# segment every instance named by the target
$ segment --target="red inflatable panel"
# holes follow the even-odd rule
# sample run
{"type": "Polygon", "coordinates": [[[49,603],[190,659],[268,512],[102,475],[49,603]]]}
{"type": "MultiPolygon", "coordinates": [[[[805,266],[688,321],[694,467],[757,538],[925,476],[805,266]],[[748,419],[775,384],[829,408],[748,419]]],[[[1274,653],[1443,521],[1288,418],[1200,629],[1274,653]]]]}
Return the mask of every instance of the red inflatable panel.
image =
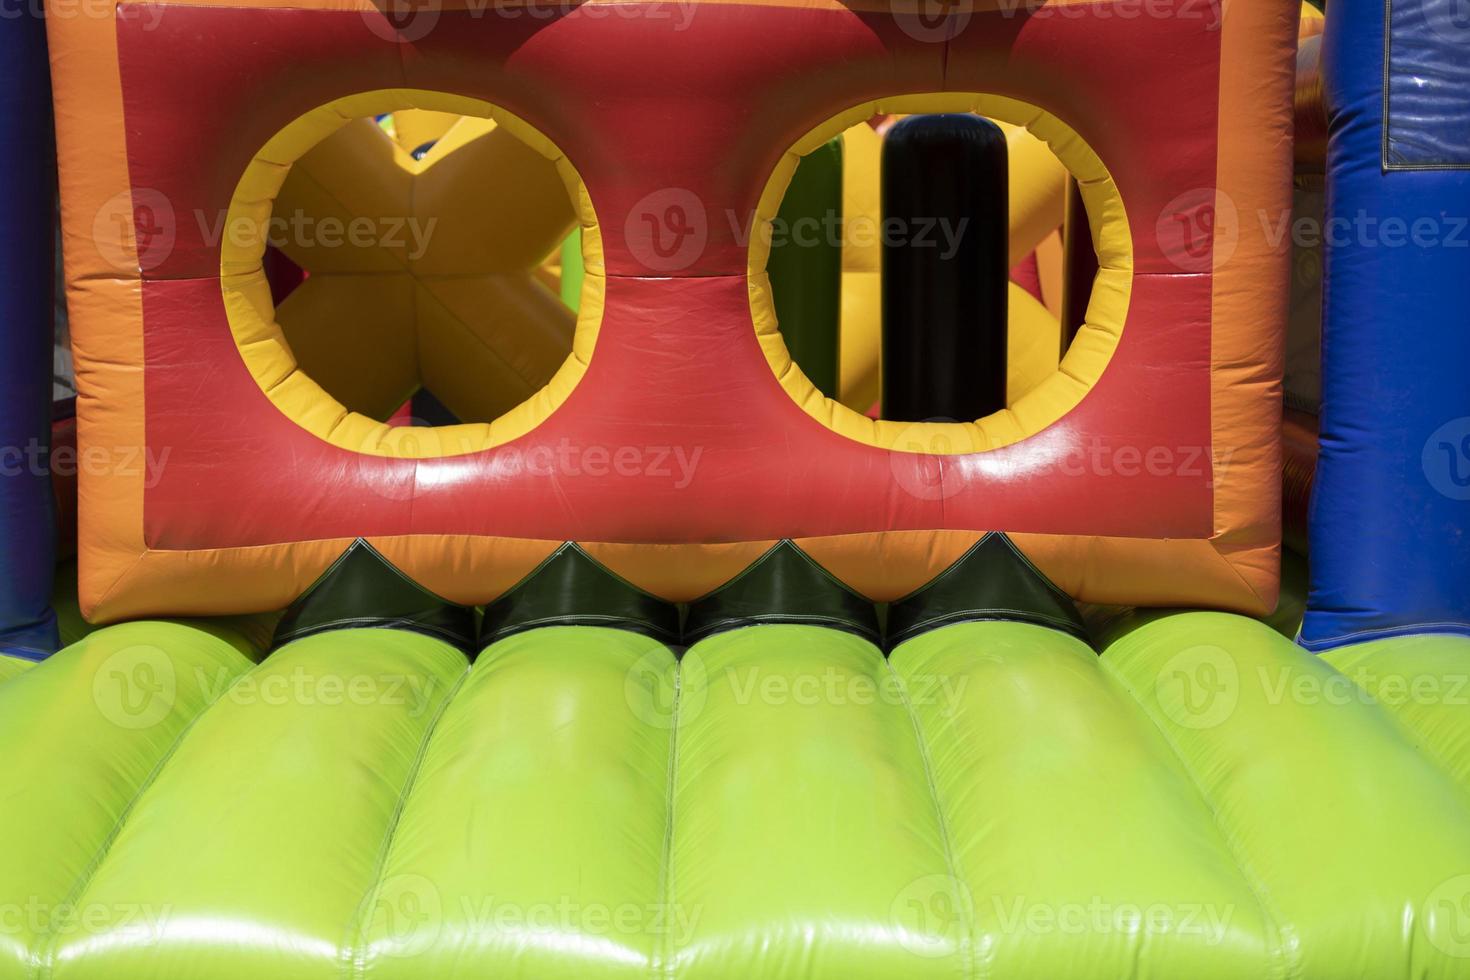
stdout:
{"type": "Polygon", "coordinates": [[[1080,598],[1260,607],[1273,601],[1279,510],[1278,412],[1284,257],[1242,216],[1227,243],[1213,220],[1216,197],[1242,209],[1289,194],[1293,11],[1288,3],[1225,17],[1218,3],[1194,5],[1200,16],[1126,16],[1124,1],[958,12],[941,44],[895,13],[830,4],[698,3],[691,18],[635,16],[640,4],[586,4],[543,19],[447,9],[423,38],[385,40],[375,11],[236,6],[120,5],[114,33],[128,190],[169,205],[168,248],[149,250],[156,214],[136,211],[142,284],[137,313],[81,309],[78,354],[99,364],[106,337],[141,337],[138,398],[82,370],[82,438],[111,439],[141,419],[148,446],[170,454],[156,481],[122,492],[102,479],[83,489],[83,599],[98,616],[262,608],[292,597],[353,537],[385,542],[408,573],[475,603],[489,599],[536,556],[514,542],[648,545],[621,569],[637,579],[676,549],[781,539],[871,539],[871,558],[901,582],[933,564],[943,534],[1013,531],[1042,566],[1075,560],[1080,598]],[[217,228],[248,165],[266,142],[303,114],[351,94],[392,88],[449,93],[491,102],[544,133],[578,171],[596,212],[606,266],[604,312],[586,372],[550,416],[509,444],[445,458],[395,459],[329,444],[281,413],[245,366],[224,310],[217,228]],[[797,404],[774,375],[753,326],[747,233],[771,176],[791,146],[838,113],[881,98],[949,92],[989,93],[1026,102],[1068,123],[1108,167],[1126,208],[1134,265],[1125,326],[1106,370],[1074,409],[1036,434],[993,450],[953,455],[897,451],[841,435],[797,404]],[[694,197],[696,248],[672,269],[661,261],[657,205],[681,193],[694,197]]]}

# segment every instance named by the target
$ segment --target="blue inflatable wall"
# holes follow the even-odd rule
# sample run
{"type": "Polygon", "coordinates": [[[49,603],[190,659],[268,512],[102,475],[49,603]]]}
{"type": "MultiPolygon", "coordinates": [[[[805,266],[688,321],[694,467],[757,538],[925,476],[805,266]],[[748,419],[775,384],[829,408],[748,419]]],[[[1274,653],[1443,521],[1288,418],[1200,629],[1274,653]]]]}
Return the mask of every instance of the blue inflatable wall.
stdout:
{"type": "Polygon", "coordinates": [[[1312,587],[1302,644],[1316,650],[1400,632],[1470,632],[1470,339],[1470,13],[1456,0],[1331,0],[1323,57],[1330,130],[1323,368],[1322,449],[1311,519],[1312,587]]]}
{"type": "Polygon", "coordinates": [[[50,434],[54,252],[54,162],[44,22],[26,4],[0,18],[0,191],[0,379],[0,652],[37,659],[54,652],[57,642],[55,619],[48,606],[52,582],[55,549],[52,492],[44,453],[50,434]]]}

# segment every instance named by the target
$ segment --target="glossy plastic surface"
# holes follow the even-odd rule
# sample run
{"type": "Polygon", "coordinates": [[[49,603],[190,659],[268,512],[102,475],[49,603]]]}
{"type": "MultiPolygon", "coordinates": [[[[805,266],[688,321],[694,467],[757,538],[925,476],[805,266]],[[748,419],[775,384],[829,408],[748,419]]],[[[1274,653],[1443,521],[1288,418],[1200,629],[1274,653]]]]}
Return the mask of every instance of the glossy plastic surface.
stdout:
{"type": "Polygon", "coordinates": [[[54,166],[44,23],[31,6],[21,5],[0,18],[0,158],[5,161],[3,186],[7,201],[0,211],[0,652],[35,659],[53,653],[59,644],[55,618],[48,605],[55,551],[51,480],[43,452],[49,441],[51,422],[52,282],[54,274],[54,166]]]}
{"type": "Polygon", "coordinates": [[[1395,641],[1317,660],[1262,624],[1219,613],[1134,618],[1100,656],[1079,640],[1037,625],[986,621],[942,628],[900,646],[889,661],[860,636],[805,625],[763,625],[717,634],[676,659],[666,647],[632,632],[557,626],[509,636],[468,667],[459,651],[425,636],[378,629],[321,634],[284,647],[257,667],[224,640],[185,627],[151,623],[106,630],[0,688],[0,736],[30,748],[1,769],[0,978],[128,980],[302,978],[639,978],[1132,980],[1289,977],[1435,980],[1470,976],[1463,906],[1470,884],[1470,716],[1449,690],[1470,652],[1455,639],[1395,641]],[[148,726],[119,725],[98,708],[117,657],[143,644],[173,666],[176,697],[148,726]],[[1442,699],[1395,703],[1365,672],[1392,670],[1441,683],[1442,699]]]}
{"type": "MultiPolygon", "coordinates": [[[[411,30],[377,11],[328,0],[241,4],[121,3],[98,17],[51,20],[82,442],[170,452],[155,482],[111,472],[82,480],[82,605],[98,620],[283,608],[359,536],[427,588],[460,605],[489,603],[565,541],[623,552],[618,574],[668,600],[685,572],[792,537],[871,600],[907,590],[990,530],[1006,530],[1049,577],[1082,601],[1214,605],[1265,614],[1276,593],[1280,331],[1287,292],[1286,240],[1251,220],[1214,226],[1215,188],[1244,214],[1279,213],[1288,200],[1297,9],[1291,0],[1205,4],[1190,17],[1137,17],[1132,0],[943,12],[923,30],[886,2],[688,3],[687,19],[646,3],[586,2],[548,16],[487,17],[454,3],[411,30]],[[489,425],[405,432],[347,413],[300,372],[266,323],[264,292],[220,275],[248,250],[208,239],[189,214],[246,213],[275,193],[297,118],[332,124],[385,101],[488,115],[551,161],[576,196],[587,271],[575,353],[549,387],[489,425]],[[754,225],[774,217],[799,156],[880,113],[975,112],[1023,127],[1081,180],[1103,264],[1086,323],[1061,364],[999,413],[933,428],[875,421],[822,396],[791,363],[766,286],[769,254],[754,225]],[[172,249],[136,221],[94,222],[149,190],[174,209],[172,249]],[[851,578],[826,561],[836,551],[864,571],[851,578]]],[[[407,363],[402,347],[370,341],[324,360],[394,373],[407,363]]],[[[437,255],[471,249],[475,234],[445,220],[427,247],[437,255]]],[[[457,213],[450,186],[423,216],[457,213]]],[[[454,395],[436,375],[427,386],[463,418],[454,395]]]]}
{"type": "Polygon", "coordinates": [[[11,656],[0,655],[0,683],[19,674],[35,665],[35,661],[11,656]]]}
{"type": "Polygon", "coordinates": [[[882,258],[882,417],[895,421],[970,420],[1003,410],[1007,403],[1008,292],[1008,159],[1005,135],[996,123],[966,113],[910,116],[894,125],[886,135],[882,161],[882,210],[885,224],[882,258]]]}
{"type": "Polygon", "coordinates": [[[1330,137],[1327,161],[1328,236],[1325,251],[1321,448],[1310,521],[1313,583],[1301,641],[1314,650],[1406,632],[1443,631],[1470,635],[1470,552],[1463,537],[1470,520],[1470,389],[1463,367],[1470,362],[1470,275],[1466,275],[1470,241],[1470,169],[1447,169],[1466,139],[1463,73],[1470,26],[1451,3],[1403,0],[1386,16],[1384,0],[1343,0],[1330,6],[1322,56],[1330,137]],[[1390,87],[1398,129],[1385,129],[1385,85],[1390,87]],[[1392,28],[1392,63],[1385,67],[1385,22],[1392,28]]]}

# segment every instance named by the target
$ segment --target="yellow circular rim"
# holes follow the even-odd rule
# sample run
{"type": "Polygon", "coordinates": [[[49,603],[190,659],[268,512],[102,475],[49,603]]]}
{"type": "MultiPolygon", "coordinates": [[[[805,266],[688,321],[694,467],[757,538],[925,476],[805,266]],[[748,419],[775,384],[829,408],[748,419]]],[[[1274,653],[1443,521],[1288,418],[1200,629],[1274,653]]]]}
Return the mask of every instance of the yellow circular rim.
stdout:
{"type": "Polygon", "coordinates": [[[352,452],[394,458],[441,458],[481,452],[511,442],[536,428],[563,404],[586,372],[601,324],[606,284],[600,226],[580,176],[560,149],[531,124],[490,103],[453,94],[410,89],[369,91],[333,101],[294,120],[264,146],[247,167],[232,197],[224,228],[262,228],[261,234],[229,234],[222,241],[220,280],[227,320],[245,365],[264,394],[287,418],[324,441],[352,452]],[[355,119],[413,108],[491,119],[554,162],[572,200],[582,231],[585,276],[571,353],[544,388],[491,422],[439,427],[395,427],[349,410],[302,370],[278,322],[263,265],[267,228],[275,202],[292,165],[320,142],[355,119]]]}
{"type": "Polygon", "coordinates": [[[1002,448],[1042,432],[1075,408],[1101,377],[1118,346],[1131,301],[1134,261],[1131,232],[1122,197],[1102,160],[1078,134],[1058,118],[1034,106],[1005,97],[967,93],[939,93],[896,97],[857,105],[814,128],[784,155],[762,192],[756,216],[757,228],[768,228],[774,219],[799,160],[851,127],[880,114],[971,112],[1025,128],[1045,142],[1077,181],[1089,217],[1099,268],[1084,322],[1056,371],[1008,408],[973,422],[898,422],[871,419],[826,396],[812,384],[792,358],[779,331],[767,269],[770,235],[753,234],[747,273],[752,317],[763,353],[780,384],[797,405],[823,426],[854,441],[886,450],[937,455],[960,455],[1002,448]]]}

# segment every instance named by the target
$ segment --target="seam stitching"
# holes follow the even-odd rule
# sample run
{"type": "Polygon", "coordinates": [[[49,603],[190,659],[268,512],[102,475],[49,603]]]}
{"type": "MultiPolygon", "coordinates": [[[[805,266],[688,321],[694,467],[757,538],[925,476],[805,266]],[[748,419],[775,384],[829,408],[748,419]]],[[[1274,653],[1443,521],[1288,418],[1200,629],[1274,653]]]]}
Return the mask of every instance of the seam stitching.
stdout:
{"type": "Polygon", "coordinates": [[[367,935],[371,925],[371,913],[380,897],[388,862],[408,799],[416,785],[431,742],[439,724],[472,673],[472,668],[467,665],[436,711],[423,733],[415,756],[409,768],[384,834],[376,859],[372,882],[359,905],[351,938],[341,952],[347,978],[365,977],[367,962],[367,935]]]}
{"type": "MultiPolygon", "coordinates": [[[[675,805],[679,755],[679,738],[683,691],[682,669],[676,667],[669,754],[669,759],[666,771],[666,815],[664,839],[661,857],[658,904],[655,911],[668,921],[668,913],[662,909],[672,904],[674,870],[673,865],[673,844],[675,828],[675,805]]],[[[676,963],[671,934],[664,938],[655,938],[654,951],[650,962],[652,980],[672,980],[676,975],[676,963]]]]}
{"type": "MultiPolygon", "coordinates": [[[[199,721],[218,703],[228,697],[234,688],[260,666],[252,665],[234,678],[224,692],[201,707],[200,711],[182,727],[172,743],[137,787],[128,802],[118,816],[107,836],[67,896],[63,907],[76,907],[95,881],[102,867],[142,799],[152,787],[199,721]]],[[[48,929],[39,939],[33,964],[33,976],[40,980],[50,980],[53,974],[56,946],[62,936],[53,929],[48,929]]]]}
{"type": "Polygon", "coordinates": [[[1204,805],[1238,873],[1256,900],[1271,938],[1270,952],[1278,975],[1286,980],[1294,980],[1302,976],[1300,968],[1288,951],[1281,919],[1267,899],[1267,888],[1249,868],[1236,834],[1232,833],[1221,819],[1219,809],[1174,739],[1148,708],[1127,681],[1106,657],[1099,657],[1098,661],[1107,675],[1124,690],[1158,733],[1171,754],[1175,757],[1189,782],[1204,805]]]}
{"type": "Polygon", "coordinates": [[[1412,754],[1424,760],[1435,775],[1447,782],[1460,802],[1470,808],[1470,788],[1456,777],[1454,763],[1440,751],[1431,748],[1429,738],[1423,736],[1400,709],[1384,702],[1366,688],[1347,670],[1340,670],[1328,660],[1318,658],[1323,665],[1344,677],[1352,684],[1354,689],[1365,696],[1371,709],[1376,711],[1387,721],[1397,741],[1412,754]]]}
{"type": "MultiPolygon", "coordinates": [[[[882,663],[896,685],[903,707],[912,727],[921,759],[927,788],[935,810],[947,874],[954,886],[969,891],[968,885],[961,880],[956,863],[948,824],[935,777],[925,732],[910,697],[906,681],[887,657],[882,663]]],[[[960,947],[963,977],[977,980],[981,976],[975,952],[975,935],[978,925],[971,895],[969,901],[961,901],[960,908],[965,918],[960,947]]]]}

